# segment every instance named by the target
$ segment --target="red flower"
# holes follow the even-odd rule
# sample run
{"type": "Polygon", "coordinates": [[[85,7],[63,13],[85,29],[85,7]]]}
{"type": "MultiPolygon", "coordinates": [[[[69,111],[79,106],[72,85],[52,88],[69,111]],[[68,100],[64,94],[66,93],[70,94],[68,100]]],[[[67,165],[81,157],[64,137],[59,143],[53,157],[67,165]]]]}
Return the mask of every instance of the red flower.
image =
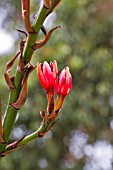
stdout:
{"type": "Polygon", "coordinates": [[[41,63],[39,63],[37,67],[38,75],[39,80],[42,86],[46,91],[47,93],[52,90],[54,90],[54,85],[57,73],[58,73],[57,65],[56,61],[52,62],[51,61],[49,65],[45,60],[43,64],[41,63]]]}
{"type": "Polygon", "coordinates": [[[69,67],[67,67],[63,69],[60,74],[59,79],[57,78],[56,82],[55,83],[55,89],[57,94],[61,94],[61,95],[65,96],[69,94],[72,88],[72,78],[71,74],[69,70],[69,67]]]}

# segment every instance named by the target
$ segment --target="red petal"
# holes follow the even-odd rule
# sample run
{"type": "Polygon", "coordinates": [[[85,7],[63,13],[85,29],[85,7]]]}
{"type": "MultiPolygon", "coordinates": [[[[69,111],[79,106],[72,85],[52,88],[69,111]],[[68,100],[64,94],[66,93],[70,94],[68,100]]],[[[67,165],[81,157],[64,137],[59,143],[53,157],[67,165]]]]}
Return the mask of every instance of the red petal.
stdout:
{"type": "Polygon", "coordinates": [[[43,65],[43,73],[44,77],[47,87],[49,87],[50,88],[53,84],[53,80],[51,68],[47,62],[45,61],[43,65]]]}
{"type": "Polygon", "coordinates": [[[47,87],[47,86],[43,75],[41,65],[43,64],[39,63],[37,66],[38,77],[40,82],[42,86],[46,91],[47,87]]]}
{"type": "Polygon", "coordinates": [[[54,60],[53,65],[53,78],[55,79],[57,74],[58,74],[57,62],[54,60]]]}

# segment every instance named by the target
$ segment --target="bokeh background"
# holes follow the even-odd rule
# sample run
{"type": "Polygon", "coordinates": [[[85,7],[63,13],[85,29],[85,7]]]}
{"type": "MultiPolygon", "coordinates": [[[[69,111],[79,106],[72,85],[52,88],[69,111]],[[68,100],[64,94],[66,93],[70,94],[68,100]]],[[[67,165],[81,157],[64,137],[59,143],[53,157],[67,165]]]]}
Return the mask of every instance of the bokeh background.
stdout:
{"type": "MultiPolygon", "coordinates": [[[[57,29],[53,34],[48,44],[44,47],[36,52],[32,59],[32,63],[35,64],[38,62],[57,60],[59,69],[60,70],[68,65],[70,68],[73,78],[73,89],[69,96],[68,95],[65,101],[59,119],[53,128],[45,137],[31,142],[25,146],[12,153],[3,159],[0,164],[0,170],[69,170],[113,170],[113,0],[63,0],[60,5],[44,24],[47,30],[50,30],[53,26],[60,25],[64,30],[57,29]]],[[[10,0],[2,0],[0,3],[0,94],[2,98],[2,110],[4,114],[7,104],[8,88],[5,82],[3,73],[4,71],[5,65],[15,54],[19,48],[19,42],[24,36],[17,32],[15,28],[25,30],[21,15],[21,1],[10,0]]],[[[29,134],[39,128],[41,120],[39,112],[41,110],[46,110],[47,101],[45,92],[42,88],[37,78],[36,69],[31,75],[29,79],[29,94],[24,107],[20,110],[12,133],[10,138],[10,142],[19,139],[25,134],[29,134]]],[[[42,1],[32,0],[31,3],[31,22],[33,14],[37,12],[42,1]]],[[[14,75],[17,61],[12,68],[11,75],[14,75]]],[[[39,40],[44,36],[40,33],[39,40]]]]}

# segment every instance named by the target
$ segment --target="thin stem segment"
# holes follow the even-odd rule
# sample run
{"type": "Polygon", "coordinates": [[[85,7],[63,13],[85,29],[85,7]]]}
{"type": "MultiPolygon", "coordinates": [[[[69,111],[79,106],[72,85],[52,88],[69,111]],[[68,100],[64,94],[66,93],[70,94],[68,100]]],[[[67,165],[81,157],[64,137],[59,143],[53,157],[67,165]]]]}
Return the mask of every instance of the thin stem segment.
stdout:
{"type": "MultiPolygon", "coordinates": [[[[33,133],[27,136],[21,141],[17,144],[15,149],[17,149],[23,145],[24,145],[29,142],[39,137],[43,137],[48,131],[48,128],[51,127],[52,123],[47,121],[43,122],[44,123],[44,127],[42,124],[39,129],[33,133]],[[42,136],[40,136],[41,133],[42,136]]],[[[11,150],[11,146],[9,145],[6,149],[6,151],[11,150]]]]}

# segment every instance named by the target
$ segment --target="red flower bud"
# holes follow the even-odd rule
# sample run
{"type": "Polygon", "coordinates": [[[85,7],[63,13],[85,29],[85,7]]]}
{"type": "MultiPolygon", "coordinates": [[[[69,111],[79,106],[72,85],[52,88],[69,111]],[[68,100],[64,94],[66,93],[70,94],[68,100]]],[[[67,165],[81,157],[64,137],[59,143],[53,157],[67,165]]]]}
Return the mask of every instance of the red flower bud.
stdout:
{"type": "Polygon", "coordinates": [[[57,78],[56,82],[55,83],[55,89],[57,94],[61,94],[61,95],[65,96],[69,94],[72,88],[72,78],[71,74],[69,70],[69,67],[67,67],[63,69],[60,74],[59,79],[57,78]]]}
{"type": "Polygon", "coordinates": [[[56,61],[52,62],[51,61],[49,65],[45,60],[43,64],[41,63],[39,63],[37,67],[38,75],[39,80],[42,86],[46,91],[47,93],[52,90],[54,90],[54,85],[57,73],[58,73],[57,65],[56,61]]]}

